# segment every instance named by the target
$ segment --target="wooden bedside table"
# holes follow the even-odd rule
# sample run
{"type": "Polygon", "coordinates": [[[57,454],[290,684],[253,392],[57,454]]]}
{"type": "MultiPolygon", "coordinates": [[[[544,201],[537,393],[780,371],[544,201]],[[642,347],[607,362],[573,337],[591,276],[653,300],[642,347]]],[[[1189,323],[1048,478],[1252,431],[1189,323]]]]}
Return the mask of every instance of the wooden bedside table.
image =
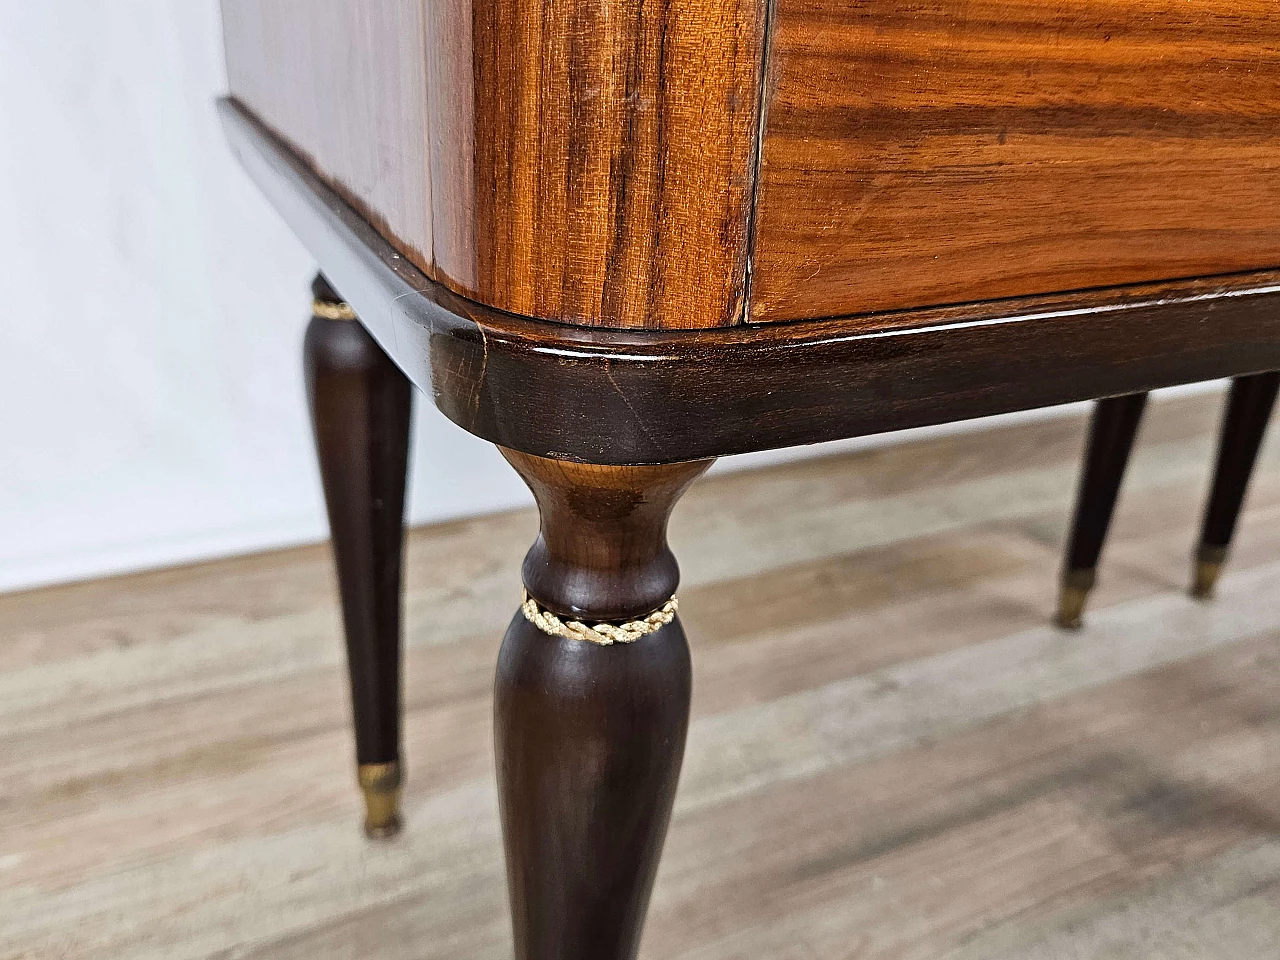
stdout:
{"type": "Polygon", "coordinates": [[[690,702],[689,654],[672,599],[679,575],[664,535],[669,510],[714,457],[1280,369],[1280,19],[1264,0],[772,0],[485,2],[457,0],[223,0],[231,93],[221,108],[232,148],[322,266],[307,354],[313,411],[343,591],[361,767],[372,833],[395,831],[399,782],[399,560],[410,380],[461,427],[496,443],[536,493],[543,527],[523,566],[527,599],[509,626],[498,664],[495,735],[517,954],[525,960],[634,957],[677,782],[690,702]]]}

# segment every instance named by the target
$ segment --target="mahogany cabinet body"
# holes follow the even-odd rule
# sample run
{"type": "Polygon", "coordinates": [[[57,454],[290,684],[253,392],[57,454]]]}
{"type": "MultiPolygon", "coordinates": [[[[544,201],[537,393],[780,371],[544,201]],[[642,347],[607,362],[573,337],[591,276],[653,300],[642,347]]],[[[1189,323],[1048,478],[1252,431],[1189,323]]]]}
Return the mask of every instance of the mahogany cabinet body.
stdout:
{"type": "Polygon", "coordinates": [[[470,298],[516,314],[588,325],[631,327],[713,326],[740,320],[745,312],[746,255],[763,41],[763,12],[757,0],[678,0],[674,3],[491,0],[222,0],[231,93],[293,147],[427,275],[470,298]]]}
{"type": "Polygon", "coordinates": [[[675,0],[666,3],[496,0],[223,0],[231,95],[284,140],[427,276],[468,298],[523,317],[598,327],[678,329],[832,317],[1241,272],[1280,266],[1280,23],[1271,0],[675,0]]]}

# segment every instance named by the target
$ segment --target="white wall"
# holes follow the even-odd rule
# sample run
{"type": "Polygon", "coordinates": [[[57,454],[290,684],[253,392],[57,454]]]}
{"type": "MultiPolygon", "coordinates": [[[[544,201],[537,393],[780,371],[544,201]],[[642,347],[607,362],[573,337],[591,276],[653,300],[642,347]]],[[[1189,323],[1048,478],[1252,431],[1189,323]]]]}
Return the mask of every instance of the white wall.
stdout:
{"type": "MultiPolygon", "coordinates": [[[[323,537],[322,510],[305,413],[299,359],[314,264],[229,158],[211,105],[224,86],[216,0],[59,0],[48,4],[0,0],[0,277],[4,319],[0,323],[0,590],[323,537]]],[[[420,521],[524,502],[524,489],[491,447],[453,427],[425,403],[419,405],[412,516],[420,521]]]]}
{"type": "MultiPolygon", "coordinates": [[[[314,264],[228,157],[211,105],[224,86],[216,0],[55,0],[51,3],[0,0],[0,338],[0,590],[318,539],[326,534],[303,399],[299,355],[314,264]]],[[[490,446],[455,428],[426,403],[418,403],[411,515],[417,523],[527,503],[523,486],[490,446]]]]}

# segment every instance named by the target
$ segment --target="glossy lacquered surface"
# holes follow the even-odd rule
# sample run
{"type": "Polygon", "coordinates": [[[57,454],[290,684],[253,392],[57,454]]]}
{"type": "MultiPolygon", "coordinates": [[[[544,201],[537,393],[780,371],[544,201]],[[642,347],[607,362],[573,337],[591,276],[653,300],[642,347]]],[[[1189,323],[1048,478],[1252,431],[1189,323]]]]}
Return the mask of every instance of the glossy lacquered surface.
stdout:
{"type": "Polygon", "coordinates": [[[1101,400],[1095,406],[1086,443],[1073,522],[1067,548],[1064,572],[1067,579],[1095,569],[1111,521],[1119,491],[1148,398],[1147,392],[1101,400]]]}
{"type": "Polygon", "coordinates": [[[229,138],[241,161],[394,360],[444,413],[465,429],[515,450],[556,458],[613,464],[674,462],[879,432],[1280,368],[1280,274],[1269,272],[1108,291],[719,331],[595,331],[530,321],[486,309],[430,281],[241,109],[225,102],[222,112],[229,138]]]}
{"type": "Polygon", "coordinates": [[[427,112],[427,65],[423,55],[426,4],[419,0],[379,0],[363,3],[304,0],[221,0],[229,88],[273,128],[288,136],[292,145],[381,231],[424,268],[433,262],[431,176],[424,159],[430,135],[427,112]]]}
{"type": "Polygon", "coordinates": [[[858,314],[1280,267],[1280,21],[1270,0],[775,0],[703,0],[523,3],[518,0],[223,0],[230,90],[425,274],[470,299],[529,318],[612,328],[682,329],[858,314]]]}
{"type": "MultiPolygon", "coordinates": [[[[506,633],[499,657],[495,694],[495,741],[517,960],[632,960],[635,955],[674,799],[685,742],[691,698],[691,658],[679,618],[634,642],[603,646],[582,640],[548,636],[517,612],[506,633]]],[[[634,467],[564,463],[504,450],[504,455],[530,486],[539,505],[540,533],[522,565],[525,588],[542,606],[592,622],[641,617],[671,598],[679,582],[679,570],[667,542],[667,520],[678,499],[708,466],[708,462],[634,467]]]]}
{"type": "Polygon", "coordinates": [[[1091,591],[1096,586],[1098,560],[1109,528],[1129,457],[1149,395],[1144,392],[1099,400],[1094,408],[1085,449],[1063,571],[1056,622],[1062,628],[1075,630],[1082,628],[1084,611],[1091,591]]]}
{"type": "MultiPolygon", "coordinates": [[[[316,317],[309,324],[304,345],[304,369],[341,597],[355,727],[358,765],[396,763],[401,756],[401,643],[403,524],[412,406],[412,386],[358,321],[316,317]]],[[[319,302],[332,302],[339,299],[320,277],[313,288],[319,302]]]]}
{"type": "Polygon", "coordinates": [[[505,311],[590,326],[676,328],[727,325],[744,317],[751,180],[757,137],[765,0],[676,0],[672,3],[492,0],[474,4],[468,0],[223,0],[230,91],[304,157],[421,270],[458,292],[505,311]]]}
{"type": "Polygon", "coordinates": [[[1164,280],[1280,266],[1280,17],[1272,0],[776,0],[769,53],[767,112],[757,202],[751,314],[756,321],[808,318],[1164,280]]]}
{"type": "Polygon", "coordinates": [[[677,563],[667,544],[666,529],[670,512],[681,495],[711,464],[707,460],[637,468],[563,462],[505,450],[501,451],[535,494],[541,518],[540,535],[528,553],[523,567],[524,584],[541,605],[563,616],[620,622],[641,617],[658,608],[674,595],[679,579],[677,563]]]}
{"type": "Polygon", "coordinates": [[[678,620],[630,645],[604,648],[584,641],[548,637],[517,613],[506,634],[499,657],[495,694],[495,729],[500,801],[517,960],[631,960],[635,957],[675,795],[686,738],[691,690],[691,667],[688,645],[678,620]]]}
{"type": "Polygon", "coordinates": [[[1213,483],[1204,517],[1199,544],[1202,552],[1206,547],[1220,552],[1219,562],[1224,559],[1231,543],[1260,448],[1270,421],[1280,387],[1280,372],[1273,372],[1233,380],[1221,429],[1213,483]]]}

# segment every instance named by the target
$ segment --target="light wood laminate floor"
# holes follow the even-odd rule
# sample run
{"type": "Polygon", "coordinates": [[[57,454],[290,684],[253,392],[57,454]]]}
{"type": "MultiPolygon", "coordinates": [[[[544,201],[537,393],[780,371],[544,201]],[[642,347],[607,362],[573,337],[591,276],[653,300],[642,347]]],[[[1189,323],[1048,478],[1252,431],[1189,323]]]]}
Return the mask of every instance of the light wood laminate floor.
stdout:
{"type": "MultiPolygon", "coordinates": [[[[1143,430],[1085,631],[1066,635],[1048,624],[1085,421],[1051,421],[712,479],[695,487],[675,514],[671,537],[684,572],[681,609],[695,657],[694,715],[680,791],[641,954],[649,960],[1129,960],[1135,958],[1276,960],[1280,947],[1280,444],[1268,445],[1217,602],[1198,606],[1185,592],[1221,398],[1156,403],[1143,430]]],[[[0,957],[261,960],[506,959],[510,946],[492,775],[490,692],[497,642],[518,601],[518,566],[537,524],[528,511],[414,531],[408,548],[406,832],[393,843],[368,844],[359,833],[338,619],[327,548],[315,547],[0,598],[0,957]]]]}

